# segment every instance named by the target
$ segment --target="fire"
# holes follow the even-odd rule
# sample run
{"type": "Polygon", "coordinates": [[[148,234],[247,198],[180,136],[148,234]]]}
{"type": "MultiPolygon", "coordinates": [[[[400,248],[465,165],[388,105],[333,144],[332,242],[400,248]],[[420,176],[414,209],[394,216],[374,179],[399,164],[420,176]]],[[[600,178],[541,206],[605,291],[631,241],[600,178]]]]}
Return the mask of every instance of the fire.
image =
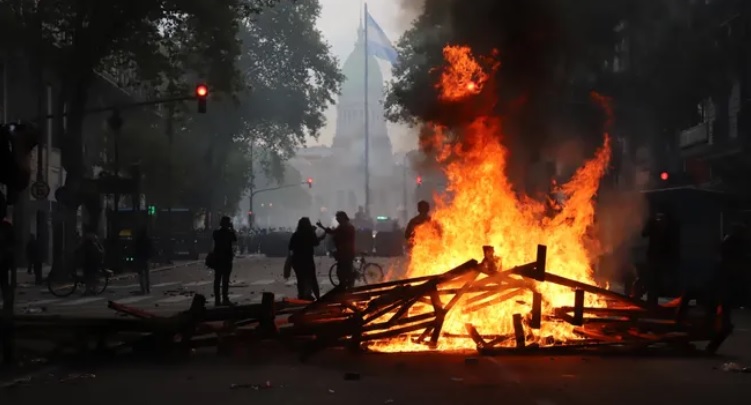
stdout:
{"type": "MultiPolygon", "coordinates": [[[[463,140],[459,144],[444,144],[439,159],[448,181],[447,196],[437,196],[432,216],[440,224],[441,232],[430,226],[418,227],[408,269],[408,277],[416,277],[440,274],[470,259],[482,259],[482,245],[494,246],[499,265],[506,269],[534,261],[538,244],[547,245],[547,268],[549,272],[586,283],[594,283],[591,264],[586,247],[587,234],[594,221],[595,206],[593,201],[609,162],[610,142],[608,135],[594,157],[583,165],[567,183],[557,186],[564,202],[552,215],[546,204],[518,194],[506,175],[508,150],[502,143],[503,128],[500,118],[480,117],[464,128],[451,128],[463,140]]],[[[438,350],[475,349],[471,339],[445,337],[449,335],[466,335],[465,324],[472,323],[482,335],[501,335],[513,333],[512,314],[527,314],[531,310],[532,294],[528,293],[472,313],[464,313],[467,302],[463,299],[447,315],[444,326],[444,338],[440,339],[438,350]]],[[[443,51],[447,63],[438,86],[443,100],[456,100],[478,94],[488,79],[467,47],[447,46],[443,51]]],[[[551,312],[554,307],[569,306],[574,302],[574,293],[569,289],[540,282],[538,286],[543,296],[543,314],[551,312]]],[[[547,342],[572,340],[577,338],[571,325],[565,323],[543,322],[536,336],[526,338],[543,345],[547,342]]],[[[375,348],[382,351],[404,351],[427,350],[425,346],[402,340],[391,340],[375,348]]],[[[605,306],[592,295],[587,295],[586,306],[605,306]]],[[[603,104],[606,100],[598,96],[594,100],[603,104]]],[[[449,129],[436,127],[437,133],[449,129]]]]}
{"type": "MultiPolygon", "coordinates": [[[[472,57],[470,48],[465,46],[446,46],[443,51],[444,58],[447,62],[447,66],[442,72],[440,81],[435,87],[441,91],[439,96],[442,100],[451,101],[457,101],[473,95],[479,94],[490,76],[484,71],[480,63],[472,57]]],[[[498,63],[491,64],[491,70],[497,69],[498,63]]]]}

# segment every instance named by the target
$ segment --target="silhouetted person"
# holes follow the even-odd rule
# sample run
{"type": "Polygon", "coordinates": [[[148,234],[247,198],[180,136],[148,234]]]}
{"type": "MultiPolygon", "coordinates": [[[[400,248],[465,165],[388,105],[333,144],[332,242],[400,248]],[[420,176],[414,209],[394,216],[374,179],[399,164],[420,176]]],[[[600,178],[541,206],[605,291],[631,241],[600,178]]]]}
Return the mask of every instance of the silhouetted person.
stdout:
{"type": "Polygon", "coordinates": [[[7,207],[5,199],[0,191],[0,290],[3,300],[3,308],[8,308],[11,298],[11,272],[15,265],[14,249],[15,243],[14,229],[12,224],[5,218],[7,214],[7,207]]]}
{"type": "Polygon", "coordinates": [[[36,238],[34,234],[31,234],[27,243],[26,248],[27,270],[27,274],[34,274],[35,278],[35,284],[39,285],[43,283],[43,277],[42,270],[43,266],[42,259],[42,250],[40,245],[40,241],[36,238]]]}
{"type": "Polygon", "coordinates": [[[145,228],[144,229],[139,230],[134,241],[135,260],[139,277],[140,290],[141,294],[150,294],[150,261],[154,253],[153,244],[145,228]]]}
{"type": "Polygon", "coordinates": [[[679,261],[680,231],[679,225],[667,211],[663,209],[650,219],[642,232],[642,236],[648,238],[647,261],[646,277],[647,299],[648,303],[656,306],[663,289],[663,283],[665,276],[672,273],[679,261]]]}
{"type": "Polygon", "coordinates": [[[314,251],[326,234],[320,237],[316,235],[315,229],[308,217],[302,217],[298,222],[297,229],[292,235],[289,242],[289,250],[291,255],[292,267],[295,273],[297,279],[298,299],[311,300],[315,297],[315,299],[320,299],[320,290],[317,278],[314,257],[314,251]]]}
{"type": "Polygon", "coordinates": [[[86,282],[86,295],[95,294],[96,282],[97,282],[96,275],[102,268],[104,256],[104,249],[96,233],[96,230],[91,227],[87,227],[81,244],[79,248],[80,260],[86,282]]]}
{"type": "MultiPolygon", "coordinates": [[[[405,237],[407,244],[408,251],[414,247],[414,243],[415,231],[417,227],[427,223],[431,223],[432,219],[429,214],[430,208],[430,204],[426,201],[423,200],[417,203],[418,215],[412,218],[407,225],[405,231],[405,237]]],[[[440,231],[439,227],[438,229],[439,233],[440,231]]]]}
{"type": "Polygon", "coordinates": [[[717,303],[721,313],[723,329],[732,329],[731,316],[731,311],[732,307],[740,303],[739,301],[745,294],[745,265],[747,264],[748,234],[748,230],[745,224],[735,224],[728,235],[726,235],[721,244],[721,261],[716,284],[717,286],[717,303]]]}
{"type": "Polygon", "coordinates": [[[215,305],[231,305],[229,298],[229,282],[232,269],[234,253],[234,243],[238,242],[229,217],[225,216],[220,219],[220,228],[213,232],[213,236],[214,246],[213,250],[215,263],[214,270],[214,289],[215,305]]]}
{"type": "Polygon", "coordinates": [[[354,287],[354,269],[353,264],[355,257],[355,229],[346,213],[342,211],[338,211],[335,216],[339,225],[334,229],[324,227],[319,221],[317,225],[333,236],[333,241],[336,249],[334,256],[337,263],[337,276],[339,279],[340,287],[347,289],[354,287]]]}

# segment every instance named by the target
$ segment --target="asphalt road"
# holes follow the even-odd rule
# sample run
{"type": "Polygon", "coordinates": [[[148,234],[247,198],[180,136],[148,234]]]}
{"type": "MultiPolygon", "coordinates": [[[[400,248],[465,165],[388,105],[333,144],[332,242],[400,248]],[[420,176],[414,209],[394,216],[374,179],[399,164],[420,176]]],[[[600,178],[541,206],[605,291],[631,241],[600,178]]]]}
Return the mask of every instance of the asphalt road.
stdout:
{"type": "MultiPolygon", "coordinates": [[[[139,288],[138,279],[133,275],[112,281],[106,291],[99,296],[83,297],[81,290],[66,298],[58,298],[49,293],[46,286],[34,286],[30,277],[20,274],[16,300],[17,312],[31,314],[75,314],[79,316],[105,316],[113,312],[107,308],[107,301],[113,301],[162,314],[176,313],[188,308],[193,294],[205,294],[211,306],[213,302],[213,273],[200,262],[177,262],[178,266],[172,269],[160,271],[152,271],[151,276],[152,293],[148,295],[138,295],[139,288]]],[[[236,259],[231,279],[230,299],[238,304],[259,303],[263,292],[274,292],[277,299],[296,298],[297,293],[294,276],[288,281],[283,280],[282,273],[284,260],[280,258],[268,258],[261,256],[249,256],[236,259]]],[[[316,261],[319,283],[323,293],[333,288],[327,274],[334,260],[326,257],[318,257],[316,261]]],[[[394,269],[402,269],[398,259],[373,258],[368,260],[381,264],[388,276],[400,276],[394,269]]]]}
{"type": "MultiPolygon", "coordinates": [[[[721,349],[719,355],[710,357],[661,357],[543,356],[475,357],[474,353],[456,354],[439,353],[355,354],[333,348],[318,354],[302,364],[296,354],[273,343],[256,344],[247,352],[221,357],[209,350],[196,352],[189,360],[177,363],[138,358],[127,355],[96,363],[49,367],[20,378],[0,377],[0,404],[45,404],[63,399],[82,404],[200,404],[209,402],[223,404],[432,404],[532,404],[536,405],[611,404],[751,404],[751,373],[723,371],[723,367],[732,362],[744,367],[751,366],[751,313],[740,311],[735,315],[736,331],[721,349]],[[360,378],[353,380],[344,378],[349,374],[360,378]]],[[[30,286],[21,297],[19,307],[46,308],[45,313],[112,314],[106,307],[106,300],[132,300],[131,305],[157,311],[179,311],[188,306],[189,299],[164,301],[170,298],[181,297],[180,289],[210,294],[210,274],[200,264],[153,273],[154,294],[139,301],[130,292],[137,290],[137,279],[118,280],[109,294],[99,301],[83,301],[78,297],[40,304],[51,297],[30,286]]],[[[281,279],[282,260],[250,257],[238,261],[234,278],[236,286],[232,290],[237,302],[254,302],[263,290],[293,296],[296,288],[281,279]]],[[[325,279],[330,260],[320,259],[319,278],[325,279]]],[[[388,267],[393,262],[383,259],[374,259],[388,267]]]]}

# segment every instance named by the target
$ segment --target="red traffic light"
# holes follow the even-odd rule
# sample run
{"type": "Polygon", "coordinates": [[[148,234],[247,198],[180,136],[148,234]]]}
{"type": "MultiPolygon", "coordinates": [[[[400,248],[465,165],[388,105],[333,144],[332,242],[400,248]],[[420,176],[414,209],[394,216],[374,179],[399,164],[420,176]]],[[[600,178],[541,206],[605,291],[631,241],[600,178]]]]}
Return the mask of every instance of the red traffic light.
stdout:
{"type": "Polygon", "coordinates": [[[663,181],[667,181],[669,178],[669,174],[666,172],[661,172],[660,175],[660,179],[663,181]]]}
{"type": "Polygon", "coordinates": [[[307,181],[306,181],[310,189],[311,188],[312,188],[313,179],[312,178],[308,178],[307,181]]]}
{"type": "Polygon", "coordinates": [[[417,176],[416,180],[416,184],[419,185],[423,184],[422,183],[422,178],[421,176],[417,176]]]}
{"type": "Polygon", "coordinates": [[[207,96],[208,94],[208,88],[206,85],[202,84],[201,84],[197,86],[195,91],[196,95],[197,96],[203,98],[207,96]]]}

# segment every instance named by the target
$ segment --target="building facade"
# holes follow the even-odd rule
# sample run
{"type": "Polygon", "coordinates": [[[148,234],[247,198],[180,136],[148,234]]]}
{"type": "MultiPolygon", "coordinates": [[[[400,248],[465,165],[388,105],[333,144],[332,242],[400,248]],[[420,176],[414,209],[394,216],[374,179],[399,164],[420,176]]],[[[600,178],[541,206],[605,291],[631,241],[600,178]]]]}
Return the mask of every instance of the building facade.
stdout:
{"type": "MultiPolygon", "coordinates": [[[[342,68],[345,79],[336,107],[337,116],[335,133],[331,147],[312,147],[299,150],[296,156],[289,163],[304,175],[315,179],[315,185],[311,191],[313,195],[313,211],[327,217],[340,210],[353,214],[361,207],[365,207],[365,181],[366,177],[365,156],[365,116],[366,112],[365,45],[361,28],[353,51],[346,60],[342,68]]],[[[383,104],[384,78],[376,58],[370,55],[367,59],[367,98],[370,194],[370,216],[387,216],[400,219],[404,207],[405,182],[409,180],[409,189],[413,191],[413,175],[406,176],[406,167],[394,157],[392,143],[387,130],[383,104]]]]}

